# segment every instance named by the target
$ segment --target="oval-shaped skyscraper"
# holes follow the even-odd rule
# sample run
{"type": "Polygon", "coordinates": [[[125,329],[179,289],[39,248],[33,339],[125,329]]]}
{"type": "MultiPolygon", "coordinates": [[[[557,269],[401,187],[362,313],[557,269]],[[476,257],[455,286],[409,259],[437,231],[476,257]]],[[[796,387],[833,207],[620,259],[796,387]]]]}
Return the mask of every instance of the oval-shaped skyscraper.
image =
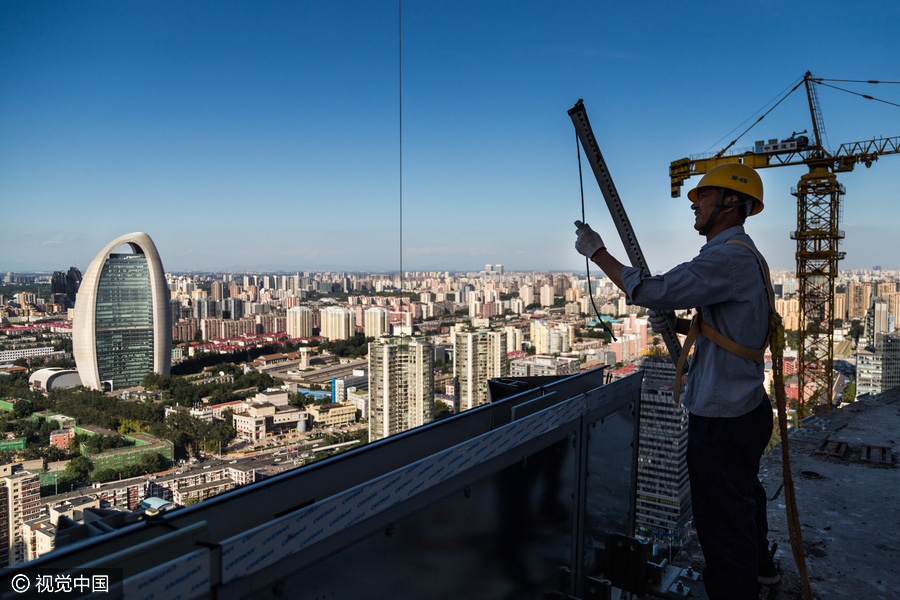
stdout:
{"type": "Polygon", "coordinates": [[[169,374],[171,361],[171,341],[170,295],[159,254],[151,238],[145,233],[136,232],[124,235],[110,242],[93,260],[85,273],[76,298],[73,327],[73,353],[83,385],[100,390],[118,389],[139,385],[144,375],[150,372],[169,374]],[[120,246],[129,244],[133,252],[129,254],[112,253],[120,246]]]}

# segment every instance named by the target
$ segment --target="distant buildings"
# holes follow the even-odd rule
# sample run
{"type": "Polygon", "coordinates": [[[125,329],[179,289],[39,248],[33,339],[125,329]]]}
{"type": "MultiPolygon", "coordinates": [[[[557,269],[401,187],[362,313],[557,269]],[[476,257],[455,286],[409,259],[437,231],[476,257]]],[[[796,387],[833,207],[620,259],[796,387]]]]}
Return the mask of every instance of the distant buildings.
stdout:
{"type": "Polygon", "coordinates": [[[456,412],[470,409],[489,402],[487,381],[493,378],[506,377],[508,373],[506,355],[507,345],[507,332],[482,329],[476,331],[461,329],[454,329],[453,340],[454,353],[453,370],[457,383],[458,404],[456,412]]]}
{"type": "Polygon", "coordinates": [[[509,377],[546,376],[557,376],[574,375],[580,373],[580,362],[579,358],[559,357],[544,355],[533,355],[513,360],[510,366],[509,377]]]}
{"type": "Polygon", "coordinates": [[[112,240],[92,261],[79,288],[73,323],[73,348],[77,368],[84,385],[96,389],[116,389],[138,385],[148,372],[169,374],[171,358],[171,308],[168,288],[159,254],[150,237],[144,233],[131,233],[112,240]],[[129,254],[112,253],[126,243],[134,251],[129,254]]]}
{"type": "Polygon", "coordinates": [[[74,305],[77,292],[82,280],[82,272],[73,266],[65,273],[61,271],[54,272],[51,278],[51,296],[54,302],[58,302],[66,306],[70,307],[74,305]]]}
{"type": "Polygon", "coordinates": [[[434,355],[433,345],[422,338],[390,338],[384,337],[369,344],[368,386],[369,390],[369,441],[375,441],[430,422],[434,420],[434,355]]]}

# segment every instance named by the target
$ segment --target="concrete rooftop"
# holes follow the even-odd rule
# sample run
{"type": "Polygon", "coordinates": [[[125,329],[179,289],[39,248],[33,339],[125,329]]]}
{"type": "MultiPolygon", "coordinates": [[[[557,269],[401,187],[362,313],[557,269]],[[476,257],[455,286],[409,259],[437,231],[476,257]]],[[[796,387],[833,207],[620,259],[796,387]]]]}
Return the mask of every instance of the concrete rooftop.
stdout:
{"type": "MultiPolygon", "coordinates": [[[[897,440],[900,435],[900,388],[876,396],[869,396],[815,420],[790,438],[790,456],[811,589],[816,600],[845,599],[900,600],[900,471],[897,466],[897,440]],[[867,446],[888,447],[887,453],[873,452],[876,459],[886,456],[889,465],[866,460],[867,446]]],[[[784,494],[782,484],[782,452],[778,447],[764,456],[760,477],[769,492],[770,541],[779,543],[776,558],[780,563],[785,579],[762,596],[771,600],[798,600],[803,598],[799,574],[792,553],[786,521],[784,494]]],[[[702,567],[702,554],[697,546],[689,546],[679,562],[689,562],[695,567],[702,567]]]]}

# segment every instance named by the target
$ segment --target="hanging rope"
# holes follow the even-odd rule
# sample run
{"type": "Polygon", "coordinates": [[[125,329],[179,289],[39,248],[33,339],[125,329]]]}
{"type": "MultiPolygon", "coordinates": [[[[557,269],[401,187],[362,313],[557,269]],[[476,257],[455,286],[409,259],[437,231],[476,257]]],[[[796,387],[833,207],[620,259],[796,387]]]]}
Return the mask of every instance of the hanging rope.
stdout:
{"type": "Polygon", "coordinates": [[[804,600],[813,600],[808,578],[802,534],[790,465],[787,421],[783,366],[784,330],[782,319],[773,309],[770,313],[769,329],[775,392],[782,453],[782,475],[785,498],[787,523],[792,551],[802,582],[804,600]]]}
{"type": "MultiPolygon", "coordinates": [[[[597,308],[594,300],[589,266],[590,262],[589,258],[585,257],[586,264],[587,282],[590,301],[598,320],[602,327],[611,337],[613,341],[618,341],[614,335],[611,330],[603,320],[597,308]]],[[[581,219],[582,223],[586,222],[584,196],[582,167],[581,162],[580,142],[576,131],[575,137],[578,161],[581,202],[581,219]]]]}

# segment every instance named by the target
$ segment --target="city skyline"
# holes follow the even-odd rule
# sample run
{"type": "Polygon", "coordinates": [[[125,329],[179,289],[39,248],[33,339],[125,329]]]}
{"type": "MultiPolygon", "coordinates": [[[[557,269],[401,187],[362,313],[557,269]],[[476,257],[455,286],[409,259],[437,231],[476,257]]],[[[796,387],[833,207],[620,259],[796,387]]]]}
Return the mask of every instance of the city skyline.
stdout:
{"type": "MultiPolygon", "coordinates": [[[[513,4],[402,5],[402,89],[397,4],[348,2],[317,6],[184,5],[168,1],[149,5],[4,3],[0,8],[3,77],[0,81],[0,196],[9,229],[0,241],[0,270],[20,271],[86,268],[96,247],[127,231],[147,231],[173,272],[227,270],[399,271],[403,271],[477,270],[485,263],[501,263],[511,270],[581,271],[584,263],[573,249],[573,223],[581,214],[575,135],[566,111],[581,97],[652,270],[665,270],[693,256],[704,242],[694,233],[687,198],[669,198],[668,165],[673,159],[722,148],[807,71],[824,78],[896,81],[900,7],[882,2],[823,3],[814,29],[830,36],[800,35],[795,24],[807,22],[806,7],[762,1],[732,8],[708,2],[685,7],[661,4],[650,13],[640,6],[513,4]],[[867,47],[864,65],[846,47],[867,47]],[[696,68],[675,67],[673,56],[696,68]]],[[[843,268],[898,267],[885,258],[900,255],[900,241],[892,232],[900,186],[894,177],[900,157],[890,156],[837,178],[845,186],[843,268]]],[[[790,194],[805,168],[762,169],[767,209],[747,226],[774,270],[793,267],[796,201],[790,194]]],[[[899,134],[897,107],[822,87],[819,96],[829,145],[899,134]]],[[[797,91],[736,144],[737,148],[811,128],[805,98],[797,91]]],[[[585,214],[616,255],[625,257],[600,195],[585,163],[585,214]]],[[[898,86],[836,85],[898,104],[898,86]]]]}

